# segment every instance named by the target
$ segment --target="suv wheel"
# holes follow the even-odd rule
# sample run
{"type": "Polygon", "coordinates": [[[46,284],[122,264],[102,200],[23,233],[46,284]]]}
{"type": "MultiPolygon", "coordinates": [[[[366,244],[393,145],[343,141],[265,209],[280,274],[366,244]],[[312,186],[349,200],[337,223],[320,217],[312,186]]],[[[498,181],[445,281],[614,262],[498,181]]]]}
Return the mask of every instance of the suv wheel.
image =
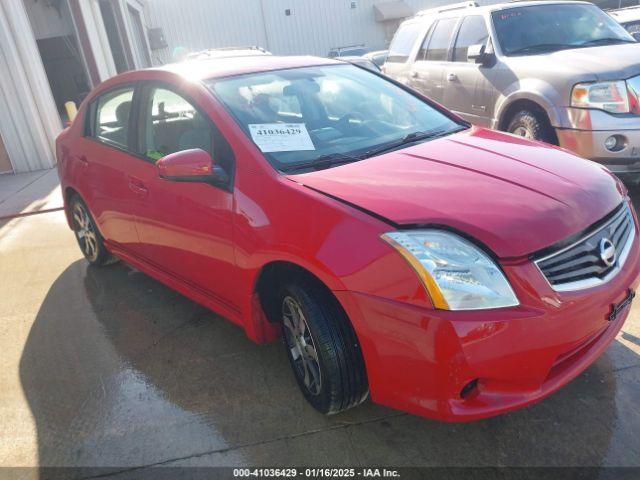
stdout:
{"type": "Polygon", "coordinates": [[[300,389],[307,400],[315,409],[324,414],[334,414],[358,405],[368,397],[368,387],[363,358],[354,332],[348,320],[334,298],[322,288],[310,281],[303,280],[298,282],[284,285],[279,296],[281,309],[283,335],[287,353],[300,389]]]}
{"type": "Polygon", "coordinates": [[[522,110],[515,114],[508,125],[507,132],[532,140],[542,141],[548,143],[554,143],[553,135],[547,121],[543,115],[527,110],[522,110]]]}
{"type": "Polygon", "coordinates": [[[86,205],[79,196],[75,195],[70,201],[70,207],[72,215],[73,230],[75,234],[78,244],[83,254],[89,263],[101,266],[113,263],[118,260],[110,254],[106,249],[104,245],[103,239],[86,205]]]}

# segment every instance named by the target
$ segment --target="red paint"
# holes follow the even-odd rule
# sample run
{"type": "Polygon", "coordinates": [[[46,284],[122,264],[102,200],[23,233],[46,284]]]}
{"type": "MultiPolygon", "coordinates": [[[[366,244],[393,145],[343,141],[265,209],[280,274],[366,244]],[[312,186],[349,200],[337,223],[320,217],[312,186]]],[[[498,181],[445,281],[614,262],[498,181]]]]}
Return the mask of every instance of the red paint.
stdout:
{"type": "Polygon", "coordinates": [[[329,62],[328,60],[257,57],[209,64],[204,62],[124,74],[101,84],[81,107],[78,120],[58,138],[59,171],[64,192],[77,191],[87,203],[112,251],[127,262],[240,325],[255,342],[272,341],[279,329],[267,321],[254,290],[261,270],[271,262],[291,262],[311,272],[334,292],[353,324],[363,350],[373,401],[440,420],[461,421],[486,417],[521,407],[547,396],[575,377],[597,358],[614,338],[629,310],[611,324],[606,318],[613,304],[623,299],[628,289],[637,287],[640,265],[638,235],[623,269],[608,283],[581,292],[555,293],[527,256],[587,228],[624,200],[625,189],[603,168],[560,149],[477,128],[356,163],[307,174],[283,176],[274,170],[225,110],[198,80],[224,75],[329,62]],[[122,83],[147,80],[171,83],[191,98],[210,117],[233,148],[236,164],[233,189],[227,190],[203,183],[172,182],[159,178],[158,169],[193,167],[193,156],[166,158],[159,166],[82,137],[87,102],[101,92],[122,83]],[[379,236],[404,224],[441,225],[462,231],[495,253],[521,304],[517,307],[484,311],[455,312],[434,310],[421,283],[406,261],[379,236]],[[474,378],[480,378],[478,389],[462,400],[459,391],[474,378]]]}
{"type": "Polygon", "coordinates": [[[166,179],[179,178],[188,178],[212,175],[213,167],[211,156],[206,152],[200,149],[191,149],[177,152],[166,156],[158,160],[156,164],[159,176],[166,179]]]}

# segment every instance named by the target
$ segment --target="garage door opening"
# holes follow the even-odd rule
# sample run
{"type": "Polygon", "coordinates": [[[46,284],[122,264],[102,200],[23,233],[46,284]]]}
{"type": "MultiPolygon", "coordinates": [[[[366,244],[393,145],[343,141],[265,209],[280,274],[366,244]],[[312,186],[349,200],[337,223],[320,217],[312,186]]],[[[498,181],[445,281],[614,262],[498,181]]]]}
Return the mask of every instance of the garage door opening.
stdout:
{"type": "Polygon", "coordinates": [[[70,10],[66,0],[24,0],[26,9],[57,109],[63,121],[67,121],[67,116],[64,106],[65,102],[72,101],[78,105],[91,90],[91,84],[77,38],[70,10]]]}

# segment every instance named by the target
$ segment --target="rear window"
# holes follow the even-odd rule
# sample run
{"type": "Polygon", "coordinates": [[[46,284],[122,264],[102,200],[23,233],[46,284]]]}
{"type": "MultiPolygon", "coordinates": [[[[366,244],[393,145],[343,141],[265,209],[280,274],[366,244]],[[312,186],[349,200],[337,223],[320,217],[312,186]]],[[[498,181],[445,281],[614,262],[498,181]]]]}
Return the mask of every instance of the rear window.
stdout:
{"type": "Polygon", "coordinates": [[[387,62],[403,63],[407,61],[417,38],[423,26],[418,23],[401,25],[395,35],[390,46],[387,62]]]}
{"type": "Polygon", "coordinates": [[[124,149],[128,149],[129,126],[129,122],[134,90],[133,88],[123,88],[106,93],[101,96],[95,101],[90,110],[92,117],[89,135],[105,143],[124,149]]]}
{"type": "Polygon", "coordinates": [[[439,20],[434,29],[430,39],[428,48],[426,53],[425,60],[430,61],[443,61],[447,60],[448,52],[456,24],[457,24],[458,18],[449,18],[445,19],[439,20]]]}

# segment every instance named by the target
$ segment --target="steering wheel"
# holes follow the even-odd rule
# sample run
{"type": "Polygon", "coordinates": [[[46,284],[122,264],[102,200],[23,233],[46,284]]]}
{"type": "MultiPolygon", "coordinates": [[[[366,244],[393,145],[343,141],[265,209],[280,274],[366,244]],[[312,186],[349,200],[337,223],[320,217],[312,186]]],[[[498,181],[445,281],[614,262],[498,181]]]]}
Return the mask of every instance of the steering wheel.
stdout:
{"type": "Polygon", "coordinates": [[[367,120],[365,116],[361,113],[356,111],[351,111],[342,116],[337,122],[340,127],[348,125],[350,120],[360,120],[364,124],[367,120]]]}

